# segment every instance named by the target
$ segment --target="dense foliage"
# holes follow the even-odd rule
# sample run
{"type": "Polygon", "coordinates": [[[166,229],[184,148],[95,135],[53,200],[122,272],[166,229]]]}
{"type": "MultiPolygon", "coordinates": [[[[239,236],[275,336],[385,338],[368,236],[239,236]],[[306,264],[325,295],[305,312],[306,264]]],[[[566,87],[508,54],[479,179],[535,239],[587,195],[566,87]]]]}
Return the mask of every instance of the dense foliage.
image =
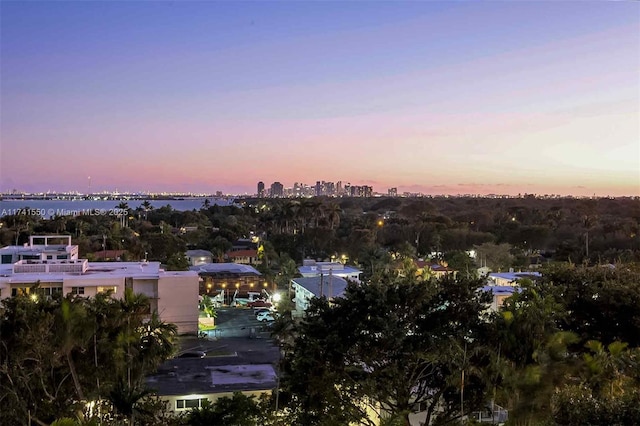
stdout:
{"type": "MultiPolygon", "coordinates": [[[[144,378],[172,354],[176,326],[161,322],[155,314],[149,315],[149,304],[145,297],[133,294],[128,290],[121,300],[102,293],[93,299],[70,296],[50,299],[18,296],[2,300],[0,307],[0,399],[2,406],[0,413],[0,424],[25,424],[27,419],[39,424],[47,424],[60,417],[74,418],[84,413],[91,417],[110,419],[135,419],[143,424],[148,416],[143,400],[148,393],[144,385],[144,378]]],[[[148,424],[154,424],[151,416],[148,424]]]]}
{"type": "Polygon", "coordinates": [[[149,203],[131,210],[124,201],[118,207],[129,212],[128,216],[66,216],[45,220],[36,216],[17,215],[0,217],[0,245],[25,243],[29,235],[48,233],[71,234],[83,254],[96,259],[103,250],[126,250],[122,260],[147,258],[169,264],[174,270],[186,267],[184,259],[174,256],[189,248],[212,250],[215,259],[222,261],[236,239],[253,235],[263,237],[265,267],[276,266],[282,253],[299,263],[304,257],[327,258],[344,255],[349,262],[366,267],[379,248],[388,252],[429,258],[433,254],[448,261],[456,269],[463,271],[486,265],[494,270],[528,266],[550,260],[597,263],[640,260],[640,200],[632,198],[607,199],[539,198],[491,198],[435,197],[431,198],[368,198],[246,199],[233,206],[216,206],[205,200],[200,210],[182,212],[173,210],[170,205],[154,210],[149,203]],[[474,264],[463,251],[476,248],[479,255],[474,264]]]}
{"type": "Polygon", "coordinates": [[[360,266],[364,273],[363,285],[350,285],[344,298],[332,301],[317,299],[302,319],[291,317],[289,307],[274,329],[286,355],[281,366],[283,374],[278,400],[278,415],[272,416],[275,401],[256,401],[236,395],[179,418],[160,418],[163,406],[143,385],[143,378],[171,354],[174,328],[153,318],[147,324],[148,303],[129,293],[120,301],[103,295],[95,299],[61,298],[34,300],[21,296],[3,300],[0,311],[0,424],[22,424],[29,415],[34,423],[47,424],[59,417],[75,418],[90,408],[106,421],[142,424],[266,424],[339,425],[370,422],[368,408],[383,409],[387,424],[406,424],[409,413],[419,408],[434,422],[454,424],[473,412],[496,404],[509,410],[509,425],[624,425],[637,423],[640,381],[640,201],[636,199],[522,199],[480,199],[476,198],[244,200],[240,206],[222,207],[206,204],[199,211],[179,212],[167,207],[129,209],[129,217],[91,216],[57,217],[49,221],[22,215],[0,217],[0,245],[26,242],[29,235],[44,233],[70,234],[82,253],[93,260],[101,251],[123,249],[122,260],[146,258],[163,262],[170,269],[185,269],[187,263],[182,253],[190,247],[213,251],[215,261],[223,261],[236,238],[261,237],[261,273],[285,290],[303,258],[337,259],[360,266]],[[479,291],[483,283],[475,278],[477,268],[485,265],[495,270],[527,267],[531,264],[541,267],[542,279],[524,283],[497,313],[485,309],[489,296],[479,291]],[[440,280],[417,274],[412,261],[419,257],[445,262],[460,272],[440,280]],[[103,410],[86,402],[105,400],[103,410]],[[466,251],[473,249],[478,254],[474,260],[466,251]]]}

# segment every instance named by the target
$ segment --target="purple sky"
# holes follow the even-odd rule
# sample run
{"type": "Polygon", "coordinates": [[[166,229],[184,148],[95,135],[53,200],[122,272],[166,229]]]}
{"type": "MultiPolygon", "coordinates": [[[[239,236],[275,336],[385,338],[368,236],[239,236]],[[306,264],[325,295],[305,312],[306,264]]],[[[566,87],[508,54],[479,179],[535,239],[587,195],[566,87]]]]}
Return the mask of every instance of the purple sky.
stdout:
{"type": "Polygon", "coordinates": [[[255,193],[256,181],[285,183],[327,180],[373,185],[376,191],[386,192],[387,187],[430,193],[547,193],[583,195],[640,195],[640,4],[634,2],[50,2],[1,2],[0,190],[86,190],[90,175],[93,190],[133,190],[255,193]]]}

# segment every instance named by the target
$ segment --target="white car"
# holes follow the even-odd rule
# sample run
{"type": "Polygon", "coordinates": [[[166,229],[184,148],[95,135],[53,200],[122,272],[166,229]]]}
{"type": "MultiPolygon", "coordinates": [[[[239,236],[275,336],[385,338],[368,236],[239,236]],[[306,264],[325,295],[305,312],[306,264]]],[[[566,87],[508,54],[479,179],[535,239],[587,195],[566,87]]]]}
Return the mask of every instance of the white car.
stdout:
{"type": "Polygon", "coordinates": [[[264,311],[259,313],[258,314],[256,317],[257,320],[262,322],[267,321],[274,321],[275,319],[272,314],[273,313],[269,312],[264,311]]]}

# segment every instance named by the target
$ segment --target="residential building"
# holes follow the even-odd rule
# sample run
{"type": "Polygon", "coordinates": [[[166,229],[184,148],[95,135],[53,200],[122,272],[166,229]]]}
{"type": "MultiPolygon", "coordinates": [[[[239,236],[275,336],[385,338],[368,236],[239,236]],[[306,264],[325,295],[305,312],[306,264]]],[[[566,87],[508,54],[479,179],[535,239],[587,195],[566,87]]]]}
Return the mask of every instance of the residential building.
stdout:
{"type": "Polygon", "coordinates": [[[313,297],[326,297],[330,299],[343,296],[348,283],[344,278],[331,274],[325,275],[323,274],[318,276],[310,277],[295,278],[291,280],[291,286],[295,293],[295,299],[296,311],[303,312],[308,308],[310,301],[313,297]]]}
{"type": "Polygon", "coordinates": [[[71,245],[71,236],[49,235],[31,236],[28,244],[21,245],[7,246],[0,249],[0,264],[12,264],[22,260],[40,260],[44,261],[59,260],[73,260],[78,259],[78,245],[71,245]]]}
{"type": "Polygon", "coordinates": [[[231,251],[252,250],[257,250],[258,248],[258,243],[252,239],[244,238],[236,240],[232,243],[232,247],[231,251]]]}
{"type": "Polygon", "coordinates": [[[391,197],[397,197],[398,193],[397,191],[397,187],[393,187],[388,189],[388,196],[391,197]]]}
{"type": "Polygon", "coordinates": [[[494,311],[498,311],[504,303],[505,299],[511,296],[516,292],[520,291],[520,287],[508,285],[504,286],[492,285],[488,285],[483,287],[483,291],[487,292],[491,291],[493,295],[492,301],[489,307],[490,310],[494,311]]]}
{"type": "Polygon", "coordinates": [[[322,275],[328,276],[330,274],[334,276],[354,281],[359,283],[360,279],[361,271],[355,267],[336,262],[321,262],[310,259],[305,259],[302,266],[298,267],[300,274],[304,277],[318,277],[322,275]]]}
{"type": "Polygon", "coordinates": [[[260,181],[257,184],[257,193],[258,197],[264,197],[265,195],[265,186],[264,182],[260,181]]]}
{"type": "Polygon", "coordinates": [[[277,386],[277,375],[273,365],[277,363],[278,356],[277,347],[273,354],[269,353],[259,352],[262,362],[255,359],[247,361],[246,356],[236,355],[200,358],[176,358],[165,363],[159,368],[157,372],[146,379],[147,385],[154,390],[159,397],[168,402],[167,411],[175,413],[182,413],[194,408],[200,408],[206,401],[213,403],[218,399],[224,397],[232,397],[234,392],[240,392],[245,395],[259,397],[264,394],[270,395],[277,386]],[[258,363],[246,363],[253,360],[258,363]],[[237,364],[233,362],[242,362],[237,364]]]}
{"type": "Polygon", "coordinates": [[[157,312],[163,321],[176,324],[180,334],[197,333],[198,315],[198,274],[188,271],[183,272],[165,271],[161,269],[159,262],[90,262],[86,259],[78,258],[78,247],[72,244],[69,236],[35,236],[30,238],[30,244],[22,246],[10,246],[0,249],[3,262],[0,266],[0,299],[27,293],[34,298],[72,294],[84,297],[90,297],[107,292],[116,298],[123,297],[126,288],[145,295],[149,298],[151,312],[157,312]],[[57,245],[52,241],[64,241],[57,245]]]}
{"type": "Polygon", "coordinates": [[[258,250],[234,250],[236,251],[231,251],[226,254],[227,259],[234,263],[250,265],[256,265],[259,263],[258,254],[258,250]]]}
{"type": "Polygon", "coordinates": [[[276,181],[276,182],[272,183],[271,188],[270,195],[271,197],[280,198],[284,196],[284,187],[282,183],[276,181]]]}
{"type": "Polygon", "coordinates": [[[539,279],[543,275],[539,272],[512,272],[496,273],[489,273],[487,277],[489,284],[499,286],[506,286],[517,285],[518,281],[525,279],[534,280],[539,279]]]}
{"type": "Polygon", "coordinates": [[[127,250],[120,250],[116,249],[114,250],[101,250],[87,255],[87,257],[93,259],[101,261],[120,261],[128,256],[127,250]]]}
{"type": "Polygon", "coordinates": [[[190,266],[195,266],[203,264],[212,263],[213,259],[213,255],[210,251],[204,250],[189,250],[185,252],[185,256],[190,266]]]}
{"type": "Polygon", "coordinates": [[[416,267],[419,274],[427,273],[432,275],[438,278],[448,275],[457,275],[457,271],[453,269],[448,267],[447,263],[441,264],[435,263],[432,261],[426,261],[422,259],[414,260],[416,267]]]}
{"type": "Polygon", "coordinates": [[[200,295],[218,295],[222,289],[230,297],[236,290],[240,293],[245,294],[249,292],[259,292],[263,289],[267,288],[268,284],[257,270],[249,265],[234,263],[210,263],[190,267],[190,270],[196,272],[200,278],[199,291],[200,295]]]}

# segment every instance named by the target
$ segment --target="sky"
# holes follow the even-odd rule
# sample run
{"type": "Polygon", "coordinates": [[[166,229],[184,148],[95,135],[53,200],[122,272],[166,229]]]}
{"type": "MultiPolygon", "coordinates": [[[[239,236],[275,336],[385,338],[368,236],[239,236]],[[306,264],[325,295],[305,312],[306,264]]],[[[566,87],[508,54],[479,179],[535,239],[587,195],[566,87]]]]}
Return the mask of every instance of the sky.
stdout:
{"type": "Polygon", "coordinates": [[[382,1],[288,2],[161,1],[97,2],[0,2],[0,7],[0,191],[87,191],[90,176],[91,190],[256,193],[256,182],[313,183],[320,180],[372,185],[375,191],[386,192],[388,188],[428,194],[481,194],[640,195],[640,2],[472,2],[382,1]]]}

